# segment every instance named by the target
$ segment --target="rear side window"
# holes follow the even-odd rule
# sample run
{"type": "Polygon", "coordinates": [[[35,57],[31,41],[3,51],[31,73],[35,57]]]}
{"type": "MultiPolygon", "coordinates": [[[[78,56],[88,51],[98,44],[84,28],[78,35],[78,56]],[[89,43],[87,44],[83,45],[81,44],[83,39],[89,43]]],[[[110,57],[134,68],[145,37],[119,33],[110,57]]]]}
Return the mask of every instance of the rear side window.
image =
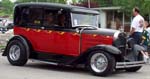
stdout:
{"type": "Polygon", "coordinates": [[[44,9],[44,15],[43,26],[48,27],[58,26],[57,25],[57,16],[56,18],[57,14],[56,16],[57,12],[57,10],[44,9]]]}
{"type": "Polygon", "coordinates": [[[42,25],[43,15],[43,13],[42,8],[30,8],[29,13],[30,14],[29,17],[30,18],[28,24],[29,25],[33,26],[37,26],[42,25]]]}
{"type": "Polygon", "coordinates": [[[61,28],[65,28],[69,27],[69,23],[70,19],[68,18],[70,18],[68,12],[62,9],[50,9],[52,8],[48,9],[50,8],[45,8],[44,11],[44,15],[43,26],[47,27],[50,28],[48,27],[61,28]]]}
{"type": "Polygon", "coordinates": [[[29,27],[36,28],[40,28],[40,26],[48,28],[67,28],[71,26],[71,21],[70,17],[71,19],[69,12],[66,11],[66,10],[54,8],[49,8],[34,6],[26,6],[22,7],[17,7],[15,8],[14,17],[14,24],[22,27],[29,27]]]}
{"type": "Polygon", "coordinates": [[[15,12],[14,23],[15,25],[28,26],[38,26],[42,24],[43,17],[43,13],[42,8],[36,8],[28,7],[24,7],[22,8],[18,9],[20,8],[16,8],[15,12]]]}

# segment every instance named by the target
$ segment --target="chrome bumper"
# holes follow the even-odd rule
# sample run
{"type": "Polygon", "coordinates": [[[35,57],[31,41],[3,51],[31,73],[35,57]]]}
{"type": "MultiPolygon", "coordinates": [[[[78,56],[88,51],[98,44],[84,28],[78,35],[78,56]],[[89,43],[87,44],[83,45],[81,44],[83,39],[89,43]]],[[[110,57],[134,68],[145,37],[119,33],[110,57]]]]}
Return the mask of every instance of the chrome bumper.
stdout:
{"type": "Polygon", "coordinates": [[[133,62],[117,62],[116,65],[116,69],[124,68],[128,68],[135,67],[142,66],[146,63],[143,61],[137,61],[133,62]]]}

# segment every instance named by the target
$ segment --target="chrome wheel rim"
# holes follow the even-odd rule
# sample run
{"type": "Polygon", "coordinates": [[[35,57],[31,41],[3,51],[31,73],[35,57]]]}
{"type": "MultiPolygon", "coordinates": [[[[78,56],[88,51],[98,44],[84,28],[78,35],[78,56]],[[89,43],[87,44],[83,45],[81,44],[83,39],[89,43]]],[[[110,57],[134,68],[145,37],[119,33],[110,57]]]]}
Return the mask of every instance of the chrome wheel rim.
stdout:
{"type": "Polygon", "coordinates": [[[9,52],[9,56],[11,60],[16,61],[20,58],[20,47],[17,45],[12,45],[10,48],[9,52]]]}
{"type": "Polygon", "coordinates": [[[106,56],[102,53],[97,53],[95,54],[91,57],[91,59],[90,64],[93,71],[94,71],[98,73],[104,72],[106,69],[108,65],[108,60],[106,56]]]}

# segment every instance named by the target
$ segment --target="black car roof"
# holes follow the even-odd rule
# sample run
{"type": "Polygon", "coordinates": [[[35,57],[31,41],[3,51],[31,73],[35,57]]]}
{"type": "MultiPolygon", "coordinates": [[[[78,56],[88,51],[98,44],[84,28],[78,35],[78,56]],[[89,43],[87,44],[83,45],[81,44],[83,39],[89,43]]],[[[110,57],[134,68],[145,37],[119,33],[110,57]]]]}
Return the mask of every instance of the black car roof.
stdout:
{"type": "Polygon", "coordinates": [[[47,8],[45,7],[49,8],[53,8],[54,10],[54,8],[59,9],[70,10],[68,11],[74,12],[85,13],[98,14],[99,14],[99,12],[92,9],[87,8],[83,7],[81,7],[70,5],[62,4],[54,3],[50,3],[36,2],[33,2],[29,3],[21,3],[16,5],[16,7],[20,7],[33,6],[43,7],[47,8]]]}

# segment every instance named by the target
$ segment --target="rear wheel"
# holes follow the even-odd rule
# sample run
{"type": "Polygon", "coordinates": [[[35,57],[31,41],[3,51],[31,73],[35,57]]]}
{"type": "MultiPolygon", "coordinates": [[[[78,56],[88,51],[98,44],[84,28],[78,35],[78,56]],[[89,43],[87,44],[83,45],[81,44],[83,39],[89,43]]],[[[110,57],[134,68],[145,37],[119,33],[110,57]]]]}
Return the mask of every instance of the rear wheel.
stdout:
{"type": "Polygon", "coordinates": [[[13,40],[8,44],[7,51],[7,56],[8,60],[10,63],[10,64],[18,66],[22,66],[25,65],[28,59],[28,56],[27,51],[25,46],[21,41],[17,40],[13,40]]]}
{"type": "Polygon", "coordinates": [[[106,76],[113,72],[113,70],[115,67],[115,60],[114,56],[109,54],[109,53],[102,51],[94,51],[96,52],[92,52],[89,56],[88,61],[88,68],[91,73],[98,76],[106,76]]]}

